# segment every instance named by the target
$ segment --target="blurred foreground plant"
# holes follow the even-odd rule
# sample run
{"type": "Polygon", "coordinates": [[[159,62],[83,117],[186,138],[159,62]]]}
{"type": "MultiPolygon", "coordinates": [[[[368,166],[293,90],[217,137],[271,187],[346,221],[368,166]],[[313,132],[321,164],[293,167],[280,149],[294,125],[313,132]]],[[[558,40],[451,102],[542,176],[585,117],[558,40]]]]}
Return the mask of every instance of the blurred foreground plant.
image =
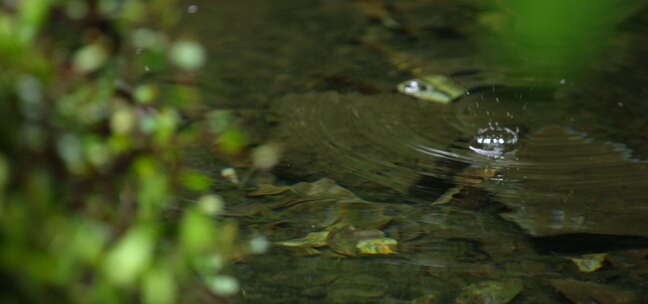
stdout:
{"type": "Polygon", "coordinates": [[[626,1],[600,0],[596,1],[552,0],[539,1],[529,0],[496,0],[500,12],[497,16],[489,15],[481,20],[498,29],[498,37],[493,41],[491,46],[500,59],[507,63],[512,68],[528,74],[537,75],[557,75],[559,79],[571,74],[578,73],[584,68],[600,60],[606,48],[610,47],[614,39],[618,25],[646,6],[645,2],[633,0],[626,1]]]}
{"type": "Polygon", "coordinates": [[[181,116],[197,109],[200,93],[191,87],[167,86],[151,80],[150,75],[164,75],[187,80],[207,59],[200,44],[189,39],[169,36],[180,16],[175,1],[111,0],[19,0],[2,2],[0,14],[0,121],[0,273],[6,283],[0,298],[1,303],[30,302],[120,303],[124,302],[165,303],[188,301],[187,288],[197,289],[194,278],[200,277],[213,294],[224,296],[237,292],[236,280],[220,273],[227,261],[245,252],[237,242],[235,223],[214,219],[224,204],[219,197],[209,193],[210,178],[182,166],[182,153],[191,145],[208,135],[200,128],[180,129],[181,116]],[[202,197],[195,203],[181,204],[177,196],[188,191],[202,197]],[[180,216],[171,211],[184,210],[180,216]]]}

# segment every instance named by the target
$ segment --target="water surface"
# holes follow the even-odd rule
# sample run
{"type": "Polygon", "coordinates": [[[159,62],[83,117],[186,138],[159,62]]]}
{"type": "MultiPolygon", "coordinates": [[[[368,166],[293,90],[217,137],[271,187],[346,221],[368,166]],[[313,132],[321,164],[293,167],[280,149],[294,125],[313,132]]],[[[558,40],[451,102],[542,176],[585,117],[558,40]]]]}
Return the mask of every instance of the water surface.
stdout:
{"type": "Polygon", "coordinates": [[[478,297],[479,291],[504,290],[508,293],[489,294],[501,303],[576,303],[584,297],[598,303],[642,303],[648,269],[648,192],[647,97],[648,69],[641,55],[648,45],[638,27],[645,22],[645,11],[640,11],[621,24],[602,53],[606,56],[589,61],[578,72],[555,69],[535,76],[487,56],[495,50],[480,42],[498,33],[481,22],[496,13],[480,2],[286,1],[209,2],[188,1],[200,9],[186,17],[186,24],[207,40],[211,67],[200,79],[215,108],[255,111],[251,117],[238,113],[258,144],[273,142],[283,146],[282,160],[272,172],[277,186],[325,180],[348,190],[335,192],[302,193],[297,191],[244,198],[229,193],[230,215],[240,221],[244,232],[265,235],[276,244],[267,254],[250,258],[232,267],[232,273],[241,279],[242,291],[233,302],[250,303],[493,303],[478,297]],[[429,103],[396,93],[396,83],[426,73],[443,73],[466,85],[469,94],[450,104],[429,103]],[[380,235],[399,242],[395,253],[363,254],[352,248],[369,235],[380,235]],[[332,233],[320,246],[303,245],[294,251],[279,244],[319,232],[332,233]],[[606,254],[602,265],[589,273],[579,268],[574,259],[588,259],[593,252],[606,254]]]}

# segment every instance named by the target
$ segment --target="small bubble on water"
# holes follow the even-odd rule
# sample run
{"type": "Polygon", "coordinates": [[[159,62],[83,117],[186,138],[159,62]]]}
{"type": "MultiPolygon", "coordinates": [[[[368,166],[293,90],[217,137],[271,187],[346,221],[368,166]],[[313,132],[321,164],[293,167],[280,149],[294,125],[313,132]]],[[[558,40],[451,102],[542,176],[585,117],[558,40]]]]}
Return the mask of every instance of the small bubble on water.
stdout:
{"type": "Polygon", "coordinates": [[[471,142],[469,148],[476,153],[492,158],[502,158],[508,153],[515,151],[518,141],[518,130],[500,126],[496,124],[489,124],[488,127],[479,129],[477,133],[471,142]]]}
{"type": "Polygon", "coordinates": [[[190,5],[187,7],[187,11],[190,15],[191,14],[198,12],[198,7],[199,9],[198,5],[190,5]]]}

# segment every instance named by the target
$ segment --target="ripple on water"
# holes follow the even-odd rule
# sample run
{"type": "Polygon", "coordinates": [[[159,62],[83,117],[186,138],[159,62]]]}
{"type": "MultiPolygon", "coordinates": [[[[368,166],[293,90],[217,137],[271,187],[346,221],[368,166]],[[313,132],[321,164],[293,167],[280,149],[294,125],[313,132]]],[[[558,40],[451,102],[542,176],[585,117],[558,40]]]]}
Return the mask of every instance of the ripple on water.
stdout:
{"type": "Polygon", "coordinates": [[[330,176],[343,183],[352,181],[356,176],[404,192],[417,180],[421,173],[448,177],[453,173],[441,168],[437,169],[435,164],[439,157],[446,158],[461,157],[460,153],[453,157],[453,150],[461,150],[450,146],[464,133],[446,123],[448,106],[429,103],[416,103],[410,98],[398,95],[360,96],[331,93],[306,95],[294,95],[283,98],[274,109],[281,118],[281,125],[278,131],[279,140],[289,147],[287,162],[295,165],[305,172],[330,176]],[[432,151],[443,151],[444,155],[440,155],[421,153],[420,146],[432,151]]]}
{"type": "Polygon", "coordinates": [[[288,96],[277,102],[274,109],[281,118],[276,135],[278,140],[286,144],[288,153],[283,164],[292,166],[295,174],[303,176],[329,176],[346,185],[362,185],[366,180],[405,193],[425,175],[444,182],[482,188],[492,193],[495,198],[513,209],[506,217],[523,227],[532,235],[541,236],[565,233],[598,233],[648,236],[648,221],[642,221],[648,214],[648,163],[628,157],[632,154],[622,143],[613,143],[607,138],[586,133],[598,122],[594,119],[566,119],[566,117],[596,117],[590,114],[567,112],[559,103],[496,97],[485,94],[471,96],[449,105],[421,102],[401,95],[384,95],[364,96],[323,93],[317,94],[288,96]],[[640,228],[626,226],[624,219],[643,224],[640,228]],[[490,174],[479,175],[480,168],[490,174]]]}
{"type": "Polygon", "coordinates": [[[366,96],[329,93],[288,96],[277,102],[273,110],[282,119],[277,134],[278,140],[287,144],[289,153],[286,160],[304,173],[320,174],[335,178],[344,183],[356,176],[394,189],[404,193],[423,175],[451,182],[456,181],[455,176],[464,168],[475,165],[486,168],[496,164],[509,164],[517,159],[515,153],[526,130],[543,119],[533,118],[523,111],[518,103],[489,99],[480,94],[464,98],[459,102],[449,105],[418,101],[409,97],[393,94],[366,96]],[[524,120],[525,126],[519,121],[524,120]]]}
{"type": "Polygon", "coordinates": [[[504,217],[516,222],[534,236],[545,236],[569,233],[587,233],[648,236],[648,222],[644,220],[648,214],[648,163],[627,157],[630,152],[623,145],[591,138],[587,134],[570,129],[554,126],[548,126],[530,134],[524,145],[520,147],[517,157],[524,162],[519,162],[514,166],[501,168],[500,173],[504,178],[497,184],[488,185],[498,201],[514,209],[504,217]]]}

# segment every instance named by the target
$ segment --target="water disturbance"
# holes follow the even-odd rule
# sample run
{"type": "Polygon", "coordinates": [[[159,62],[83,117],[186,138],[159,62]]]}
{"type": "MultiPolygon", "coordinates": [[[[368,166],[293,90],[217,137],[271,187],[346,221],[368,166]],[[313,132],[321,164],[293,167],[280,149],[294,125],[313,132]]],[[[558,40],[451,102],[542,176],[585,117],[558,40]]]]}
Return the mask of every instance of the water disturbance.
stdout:
{"type": "MultiPolygon", "coordinates": [[[[481,41],[503,29],[488,23],[498,17],[474,2],[370,1],[311,3],[323,12],[287,1],[277,1],[278,9],[256,0],[257,11],[233,4],[216,13],[225,29],[229,14],[253,15],[238,34],[222,30],[213,36],[211,24],[198,27],[214,37],[213,58],[241,55],[246,60],[219,63],[204,83],[221,74],[219,100],[224,105],[249,102],[256,105],[264,123],[251,133],[282,148],[281,159],[270,171],[276,184],[244,185],[253,188],[245,199],[230,199],[223,216],[238,220],[246,234],[267,236],[273,245],[269,253],[234,266],[245,291],[236,299],[244,303],[549,303],[619,302],[641,303],[648,253],[648,143],[647,102],[648,64],[642,56],[647,44],[631,30],[616,38],[609,60],[586,62],[574,59],[578,74],[550,66],[549,73],[523,74],[512,64],[486,60],[481,41]],[[266,30],[265,24],[275,24],[281,31],[266,30]]],[[[524,65],[526,57],[513,64],[524,65]]]]}

